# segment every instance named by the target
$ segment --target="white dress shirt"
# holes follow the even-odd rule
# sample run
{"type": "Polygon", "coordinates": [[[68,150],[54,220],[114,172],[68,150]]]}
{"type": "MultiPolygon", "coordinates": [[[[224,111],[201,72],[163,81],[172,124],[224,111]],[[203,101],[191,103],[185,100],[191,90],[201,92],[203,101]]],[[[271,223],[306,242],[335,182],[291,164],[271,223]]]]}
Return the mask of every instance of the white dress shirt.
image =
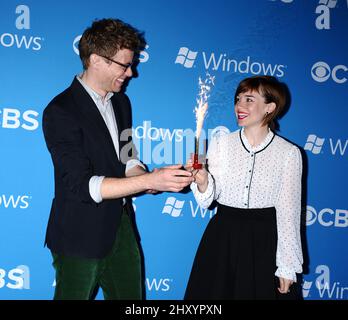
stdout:
{"type": "Polygon", "coordinates": [[[208,172],[208,187],[204,193],[199,192],[196,182],[190,185],[198,204],[206,209],[215,200],[224,205],[239,208],[260,208],[275,207],[276,211],[278,239],[276,258],[277,269],[275,273],[276,276],[296,281],[296,273],[301,273],[303,260],[301,244],[300,229],[301,207],[301,187],[302,165],[301,154],[298,148],[284,139],[270,131],[262,143],[255,147],[250,145],[244,133],[244,128],[229,134],[212,139],[207,154],[208,172]]]}
{"type": "MultiPolygon", "coordinates": [[[[111,98],[114,94],[110,91],[104,98],[97,93],[92,89],[81,79],[82,75],[76,77],[77,79],[85,89],[91,97],[96,105],[105,122],[111,136],[118,158],[120,158],[119,149],[118,130],[112,103],[111,98]]],[[[96,203],[102,202],[101,189],[101,185],[103,180],[106,176],[92,176],[89,181],[89,191],[92,198],[96,203]]],[[[138,165],[145,169],[144,165],[137,159],[132,159],[126,162],[126,172],[134,167],[138,165]]]]}

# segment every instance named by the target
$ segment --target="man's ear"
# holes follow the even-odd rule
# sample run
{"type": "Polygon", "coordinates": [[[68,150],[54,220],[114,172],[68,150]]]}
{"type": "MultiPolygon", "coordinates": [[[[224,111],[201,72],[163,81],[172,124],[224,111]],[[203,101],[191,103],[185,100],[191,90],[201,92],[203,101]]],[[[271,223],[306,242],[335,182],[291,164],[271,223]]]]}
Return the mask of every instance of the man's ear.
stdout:
{"type": "Polygon", "coordinates": [[[89,58],[90,66],[97,67],[98,67],[101,62],[103,58],[96,54],[92,53],[89,58]]]}

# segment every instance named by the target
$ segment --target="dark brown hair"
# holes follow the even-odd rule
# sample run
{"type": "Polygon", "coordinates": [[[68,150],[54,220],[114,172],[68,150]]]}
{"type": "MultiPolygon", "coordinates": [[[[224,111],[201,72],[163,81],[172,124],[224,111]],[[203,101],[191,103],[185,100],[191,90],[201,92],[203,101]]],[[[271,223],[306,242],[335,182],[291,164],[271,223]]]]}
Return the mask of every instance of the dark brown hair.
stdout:
{"type": "Polygon", "coordinates": [[[234,103],[236,104],[238,95],[245,92],[250,91],[254,91],[258,92],[262,96],[263,96],[266,104],[273,102],[275,103],[276,107],[274,111],[266,115],[263,122],[263,126],[267,125],[273,130],[275,130],[275,122],[276,118],[280,116],[284,109],[287,102],[287,92],[284,84],[278,81],[276,77],[270,76],[255,76],[244,79],[239,84],[234,97],[234,103]]]}
{"type": "Polygon", "coordinates": [[[93,22],[91,26],[85,30],[79,42],[79,52],[82,63],[85,70],[88,68],[90,55],[94,53],[102,56],[111,57],[115,55],[120,49],[128,49],[136,53],[140,50],[141,42],[141,35],[138,30],[118,19],[101,19],[93,22]]]}

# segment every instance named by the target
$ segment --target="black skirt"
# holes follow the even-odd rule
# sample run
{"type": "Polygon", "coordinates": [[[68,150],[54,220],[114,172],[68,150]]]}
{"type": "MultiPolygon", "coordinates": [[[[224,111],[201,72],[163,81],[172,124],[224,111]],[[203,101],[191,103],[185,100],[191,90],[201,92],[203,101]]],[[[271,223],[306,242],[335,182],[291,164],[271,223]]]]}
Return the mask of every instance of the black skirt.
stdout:
{"type": "Polygon", "coordinates": [[[299,294],[298,282],[291,285],[289,294],[280,294],[278,290],[279,280],[274,274],[276,270],[277,231],[276,218],[276,211],[274,207],[261,209],[240,209],[219,204],[217,213],[210,221],[203,235],[196,254],[185,294],[184,300],[223,300],[240,299],[244,300],[265,299],[299,299],[299,294]]]}

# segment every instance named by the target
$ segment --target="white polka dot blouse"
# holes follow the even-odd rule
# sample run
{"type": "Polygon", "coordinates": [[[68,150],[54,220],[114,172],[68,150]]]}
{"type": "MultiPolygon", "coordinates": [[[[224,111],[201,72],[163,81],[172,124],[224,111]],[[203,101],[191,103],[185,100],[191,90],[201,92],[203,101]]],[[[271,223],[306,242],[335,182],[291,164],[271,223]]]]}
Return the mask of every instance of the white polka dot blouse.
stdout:
{"type": "Polygon", "coordinates": [[[204,193],[200,193],[195,182],[190,185],[196,199],[200,206],[207,209],[214,200],[224,205],[239,208],[260,208],[275,207],[276,211],[278,239],[276,258],[277,267],[276,276],[296,281],[296,273],[301,273],[303,261],[300,232],[301,208],[301,192],[302,160],[300,150],[294,145],[270,131],[262,143],[255,147],[250,145],[242,129],[226,135],[220,136],[212,139],[207,152],[208,180],[208,187],[204,193]]]}

